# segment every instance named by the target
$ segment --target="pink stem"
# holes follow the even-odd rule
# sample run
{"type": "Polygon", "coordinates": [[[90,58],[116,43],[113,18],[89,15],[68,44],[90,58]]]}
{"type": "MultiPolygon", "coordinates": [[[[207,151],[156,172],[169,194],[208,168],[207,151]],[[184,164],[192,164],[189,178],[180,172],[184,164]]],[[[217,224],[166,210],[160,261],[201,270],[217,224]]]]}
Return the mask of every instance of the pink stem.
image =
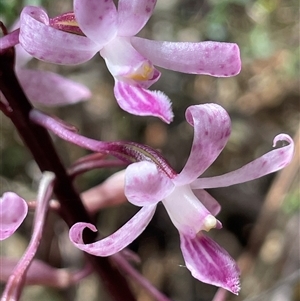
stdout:
{"type": "Polygon", "coordinates": [[[14,301],[19,299],[23,286],[25,282],[26,273],[35,255],[41,240],[42,234],[47,212],[48,206],[49,201],[53,190],[53,186],[54,174],[49,172],[44,172],[43,177],[40,184],[37,199],[37,208],[35,213],[33,233],[29,244],[27,249],[18,263],[15,268],[8,281],[2,296],[1,301],[14,301]]]}

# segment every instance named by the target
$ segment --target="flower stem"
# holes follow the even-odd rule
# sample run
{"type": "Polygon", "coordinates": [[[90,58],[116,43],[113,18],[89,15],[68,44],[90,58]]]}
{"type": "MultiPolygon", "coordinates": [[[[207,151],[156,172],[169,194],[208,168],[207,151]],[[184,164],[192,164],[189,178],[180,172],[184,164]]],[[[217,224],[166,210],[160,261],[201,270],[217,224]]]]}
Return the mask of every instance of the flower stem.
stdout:
{"type": "MultiPolygon", "coordinates": [[[[54,188],[54,192],[61,205],[65,221],[70,227],[77,222],[83,222],[92,223],[91,219],[86,211],[78,194],[74,188],[70,178],[67,173],[54,147],[50,136],[46,130],[30,121],[29,116],[32,107],[18,81],[14,69],[14,48],[9,48],[0,54],[0,90],[5,97],[10,108],[5,113],[10,118],[24,143],[31,153],[42,172],[45,171],[50,171],[54,173],[56,178],[54,188]]],[[[104,284],[111,295],[113,300],[118,301],[126,300],[130,301],[135,299],[128,285],[126,280],[110,262],[107,258],[96,257],[85,254],[97,273],[102,279],[104,284]]],[[[95,238],[95,234],[90,231],[85,234],[86,243],[93,242],[95,238]]]]}

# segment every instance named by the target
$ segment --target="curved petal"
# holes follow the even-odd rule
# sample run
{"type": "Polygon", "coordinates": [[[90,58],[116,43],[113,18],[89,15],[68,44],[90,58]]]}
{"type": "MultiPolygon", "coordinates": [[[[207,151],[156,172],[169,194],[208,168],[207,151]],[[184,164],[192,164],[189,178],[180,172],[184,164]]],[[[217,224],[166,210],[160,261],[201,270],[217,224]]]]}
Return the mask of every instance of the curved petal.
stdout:
{"type": "Polygon", "coordinates": [[[118,36],[133,36],[137,34],[144,26],[152,15],[154,8],[156,4],[156,0],[134,0],[130,1],[126,0],[120,0],[118,3],[118,36]]]}
{"type": "Polygon", "coordinates": [[[171,101],[163,92],[159,91],[151,91],[138,87],[116,80],[114,88],[114,93],[117,101],[120,107],[125,111],[135,115],[142,116],[153,116],[158,117],[167,123],[171,122],[173,118],[173,113],[171,109],[171,101]]]}
{"type": "Polygon", "coordinates": [[[44,61],[59,64],[78,64],[90,60],[99,50],[99,46],[86,37],[61,31],[49,26],[49,19],[46,13],[42,8],[27,6],[22,10],[20,20],[20,32],[19,39],[20,43],[25,50],[34,57],[44,61]]]}
{"type": "Polygon", "coordinates": [[[0,240],[4,240],[13,234],[19,227],[25,218],[28,211],[28,207],[26,201],[13,192],[5,192],[0,199],[0,240]]]}
{"type": "Polygon", "coordinates": [[[170,179],[160,170],[157,167],[154,163],[145,161],[141,161],[143,162],[134,163],[128,166],[126,170],[125,179],[125,195],[128,199],[129,202],[137,206],[146,206],[155,204],[164,199],[167,195],[171,193],[174,188],[174,185],[170,179]]]}
{"type": "MultiPolygon", "coordinates": [[[[32,56],[24,50],[24,49],[20,44],[16,44],[18,45],[15,45],[16,57],[15,56],[16,61],[16,65],[17,67],[21,67],[25,65],[26,63],[32,59],[32,56]]],[[[18,37],[19,35],[20,19],[17,19],[13,24],[11,27],[11,31],[19,32],[18,33],[18,37]]],[[[18,43],[19,41],[19,36],[18,38],[18,43]]]]}
{"type": "Polygon", "coordinates": [[[215,216],[220,212],[221,208],[221,207],[217,200],[213,197],[207,192],[203,189],[199,189],[197,190],[193,190],[193,192],[195,195],[206,208],[211,214],[215,216]]]}
{"type": "Polygon", "coordinates": [[[191,185],[192,189],[207,188],[224,187],[233,185],[253,180],[261,177],[270,173],[275,172],[283,168],[290,163],[293,157],[294,151],[294,143],[291,137],[285,134],[280,134],[275,137],[273,143],[274,147],[278,141],[285,141],[289,143],[289,144],[281,148],[277,149],[271,151],[259,158],[234,171],[227,173],[223,175],[209,178],[201,178],[194,181],[191,185]]]}
{"type": "Polygon", "coordinates": [[[225,110],[220,106],[216,104],[206,104],[191,106],[186,110],[186,119],[194,128],[194,139],[190,155],[186,164],[182,171],[173,181],[177,184],[188,184],[195,180],[199,176],[213,163],[225,146],[230,135],[231,129],[231,125],[230,118],[225,110]]]}
{"type": "Polygon", "coordinates": [[[114,254],[125,248],[127,246],[142,233],[152,218],[156,208],[156,204],[151,206],[143,207],[139,212],[117,231],[111,235],[94,243],[88,244],[84,244],[82,237],[83,231],[86,227],[95,232],[98,231],[94,225],[86,223],[77,223],[71,227],[69,233],[69,237],[71,241],[75,246],[81,250],[93,255],[98,256],[106,257],[114,254]]]}
{"type": "Polygon", "coordinates": [[[237,295],[240,289],[239,276],[240,273],[236,263],[224,249],[211,239],[199,233],[194,239],[180,234],[181,246],[182,253],[187,267],[195,278],[205,283],[211,284],[228,290],[237,295]]]}
{"type": "Polygon", "coordinates": [[[63,77],[57,74],[51,72],[32,70],[17,70],[17,75],[21,85],[29,99],[34,103],[36,103],[48,106],[57,106],[62,105],[73,104],[91,97],[91,93],[88,88],[81,84],[70,80],[63,77]]]}
{"type": "Polygon", "coordinates": [[[117,31],[117,11],[115,5],[112,0],[74,0],[74,9],[75,17],[78,23],[80,28],[86,36],[98,44],[100,49],[116,35],[117,31]]]}
{"type": "Polygon", "coordinates": [[[238,45],[233,43],[213,42],[209,41],[196,43],[188,42],[177,42],[155,41],[134,37],[131,40],[132,45],[145,57],[152,61],[153,64],[164,68],[185,73],[198,74],[205,74],[218,77],[225,77],[237,75],[241,69],[241,65],[240,54],[238,45]]]}

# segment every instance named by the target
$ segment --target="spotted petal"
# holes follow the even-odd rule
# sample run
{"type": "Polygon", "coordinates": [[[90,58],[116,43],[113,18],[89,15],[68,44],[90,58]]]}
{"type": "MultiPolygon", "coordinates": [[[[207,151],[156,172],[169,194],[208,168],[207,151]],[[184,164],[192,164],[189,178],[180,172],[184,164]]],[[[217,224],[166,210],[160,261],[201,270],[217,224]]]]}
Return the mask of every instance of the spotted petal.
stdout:
{"type": "Polygon", "coordinates": [[[115,96],[118,103],[121,108],[125,111],[135,115],[142,116],[153,116],[161,118],[164,122],[169,123],[173,120],[173,113],[171,109],[171,101],[163,92],[159,91],[151,91],[125,83],[126,82],[118,81],[116,79],[114,90],[115,96]]]}
{"type": "Polygon", "coordinates": [[[235,44],[231,43],[213,42],[210,41],[197,43],[185,42],[177,42],[155,41],[135,37],[131,37],[131,44],[144,56],[150,60],[155,65],[168,69],[185,73],[198,74],[205,74],[218,77],[225,77],[237,75],[240,72],[241,66],[239,47],[235,44]]]}
{"type": "Polygon", "coordinates": [[[98,44],[100,49],[116,35],[117,31],[117,11],[115,6],[112,0],[74,0],[74,9],[75,17],[78,23],[80,28],[86,36],[98,44]]]}
{"type": "Polygon", "coordinates": [[[239,270],[235,262],[226,251],[210,238],[199,233],[194,239],[180,234],[181,248],[186,266],[195,278],[205,283],[211,284],[228,290],[237,295],[240,289],[239,280],[239,270]]]}
{"type": "Polygon", "coordinates": [[[76,103],[80,101],[88,99],[91,95],[91,93],[88,88],[81,84],[70,80],[63,77],[57,74],[51,72],[31,70],[21,70],[17,70],[17,75],[21,85],[29,99],[34,103],[36,103],[48,106],[52,106],[72,104],[76,103]]]}
{"type": "Polygon", "coordinates": [[[203,105],[190,106],[186,111],[186,119],[194,128],[194,139],[190,155],[186,164],[182,171],[174,180],[177,185],[188,184],[195,180],[198,177],[213,163],[225,146],[228,140],[231,130],[231,126],[230,119],[226,111],[220,106],[216,104],[205,104],[203,105]]]}
{"type": "Polygon", "coordinates": [[[156,0],[134,0],[130,1],[126,0],[120,0],[118,3],[118,36],[133,36],[137,34],[144,26],[153,13],[154,8],[156,4],[156,0]]]}
{"type": "Polygon", "coordinates": [[[135,205],[140,206],[146,206],[156,204],[170,194],[174,188],[174,185],[170,179],[161,171],[157,167],[154,163],[150,162],[142,161],[143,162],[134,163],[128,166],[126,170],[125,181],[125,194],[128,199],[128,201],[135,205]]]}
{"type": "Polygon", "coordinates": [[[95,232],[98,231],[94,225],[86,223],[77,223],[71,227],[69,234],[69,238],[74,245],[81,250],[93,255],[98,256],[106,257],[114,254],[122,250],[141,234],[149,223],[152,218],[156,208],[156,205],[152,205],[147,207],[144,207],[125,224],[121,228],[111,235],[94,243],[88,244],[84,244],[82,236],[83,231],[86,227],[95,232]]]}
{"type": "Polygon", "coordinates": [[[99,46],[86,37],[69,33],[53,28],[49,24],[49,19],[46,13],[43,9],[37,7],[27,6],[22,10],[20,18],[20,30],[19,39],[20,43],[25,50],[34,57],[44,61],[59,64],[78,64],[90,60],[99,50],[99,46]]]}
{"type": "Polygon", "coordinates": [[[207,188],[224,187],[233,185],[253,180],[261,177],[270,173],[275,172],[283,168],[289,164],[293,157],[294,151],[294,143],[291,137],[285,134],[280,134],[275,137],[273,143],[274,147],[278,141],[285,141],[289,143],[289,144],[283,147],[271,151],[259,158],[234,171],[227,173],[223,175],[209,178],[201,178],[194,181],[191,185],[192,189],[207,188]]]}
{"type": "Polygon", "coordinates": [[[28,211],[28,207],[26,201],[13,192],[5,192],[0,199],[0,240],[4,240],[13,234],[19,227],[25,218],[28,211]]]}

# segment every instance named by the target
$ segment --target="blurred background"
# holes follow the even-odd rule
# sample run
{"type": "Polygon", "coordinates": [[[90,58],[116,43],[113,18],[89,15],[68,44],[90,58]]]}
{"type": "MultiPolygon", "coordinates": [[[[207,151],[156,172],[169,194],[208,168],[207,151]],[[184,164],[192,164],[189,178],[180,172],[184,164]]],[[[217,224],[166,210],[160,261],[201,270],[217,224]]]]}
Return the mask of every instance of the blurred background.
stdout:
{"type": "MultiPolygon", "coordinates": [[[[291,165],[280,173],[270,175],[248,183],[208,191],[222,204],[222,210],[218,217],[223,224],[223,230],[213,230],[208,233],[237,260],[242,272],[241,278],[242,288],[239,296],[227,295],[226,300],[238,301],[247,300],[300,301],[299,222],[299,108],[299,0],[158,0],[155,12],[145,27],[138,35],[149,39],[173,41],[200,41],[209,40],[233,42],[238,44],[241,50],[242,70],[238,76],[231,78],[216,78],[198,75],[188,75],[161,69],[161,79],[150,88],[164,91],[172,100],[175,117],[170,126],[156,118],[132,116],[121,110],[114,99],[113,90],[113,80],[100,56],[96,55],[91,61],[81,65],[68,67],[53,65],[33,59],[27,67],[53,71],[85,84],[93,91],[93,97],[84,103],[58,108],[40,108],[73,124],[86,136],[102,140],[129,140],[146,144],[158,149],[178,172],[183,167],[189,154],[194,130],[185,122],[184,112],[189,105],[213,102],[220,104],[228,111],[232,120],[232,134],[226,148],[204,176],[210,176],[222,174],[238,168],[272,149],[272,140],[278,133],[286,133],[295,138],[297,152],[291,165]]],[[[218,288],[201,283],[193,278],[185,267],[179,245],[179,236],[161,204],[146,231],[129,247],[141,257],[141,263],[136,266],[153,284],[173,300],[180,301],[211,301],[218,288]]],[[[24,147],[11,123],[4,115],[0,113],[0,193],[9,190],[17,192],[27,200],[35,198],[40,173],[30,154],[24,147]]],[[[71,246],[67,238],[67,226],[56,216],[50,213],[38,257],[57,267],[80,266],[80,253],[71,246]]],[[[20,300],[52,300],[56,301],[73,300],[109,300],[95,276],[90,276],[77,285],[65,290],[55,290],[37,286],[28,287],[20,300]]],[[[0,0],[0,18],[7,27],[11,26],[25,5],[36,5],[46,7],[50,17],[72,10],[72,1],[20,0],[0,0]]],[[[110,234],[128,220],[138,210],[128,203],[116,207],[104,209],[99,213],[98,228],[103,234],[110,234]]],[[[32,212],[19,231],[1,244],[1,255],[20,257],[27,244],[31,232],[32,212]]],[[[76,180],[77,190],[82,191],[102,182],[117,169],[103,169],[87,173],[76,180]]],[[[54,138],[55,143],[66,166],[87,152],[54,138]]],[[[133,283],[139,301],[149,301],[154,300],[133,283]]]]}

